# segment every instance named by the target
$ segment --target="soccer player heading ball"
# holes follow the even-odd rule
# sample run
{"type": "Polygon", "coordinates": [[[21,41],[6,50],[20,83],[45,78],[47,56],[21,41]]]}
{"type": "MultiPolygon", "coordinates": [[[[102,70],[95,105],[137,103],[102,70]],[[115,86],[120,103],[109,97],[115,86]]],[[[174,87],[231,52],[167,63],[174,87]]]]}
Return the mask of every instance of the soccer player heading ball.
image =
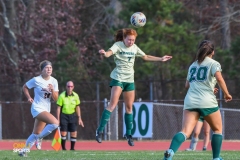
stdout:
{"type": "Polygon", "coordinates": [[[130,146],[134,146],[132,138],[132,132],[131,134],[133,120],[132,107],[135,97],[134,73],[134,64],[136,55],[146,61],[159,61],[166,62],[173,57],[166,55],[162,57],[158,57],[145,54],[135,43],[136,38],[138,33],[133,29],[125,28],[127,29],[121,29],[116,32],[115,38],[115,42],[112,47],[108,49],[108,51],[102,50],[104,49],[98,50],[100,54],[106,57],[114,56],[114,60],[116,64],[116,68],[112,71],[110,76],[112,79],[109,86],[111,87],[111,95],[110,102],[106,109],[103,111],[100,123],[96,131],[96,141],[101,144],[103,131],[105,126],[109,120],[111,113],[115,108],[118,103],[119,97],[123,91],[123,96],[126,108],[126,112],[124,118],[126,126],[126,130],[125,137],[127,139],[130,146]]]}

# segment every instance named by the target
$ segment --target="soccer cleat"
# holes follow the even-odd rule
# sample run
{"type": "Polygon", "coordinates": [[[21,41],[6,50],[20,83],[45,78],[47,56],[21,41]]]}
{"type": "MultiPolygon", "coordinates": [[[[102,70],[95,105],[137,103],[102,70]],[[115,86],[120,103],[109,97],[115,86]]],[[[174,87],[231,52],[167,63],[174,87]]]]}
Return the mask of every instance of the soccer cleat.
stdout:
{"type": "Polygon", "coordinates": [[[167,149],[169,150],[165,151],[163,160],[172,160],[172,158],[174,154],[173,150],[171,149],[167,149]]]}
{"type": "Polygon", "coordinates": [[[37,138],[36,141],[35,145],[38,150],[41,150],[42,140],[42,139],[37,138]]]}
{"type": "Polygon", "coordinates": [[[125,137],[128,141],[129,146],[134,146],[134,141],[133,143],[132,135],[129,135],[125,134],[124,137],[124,139],[125,137]]]}
{"type": "Polygon", "coordinates": [[[205,147],[203,147],[202,151],[206,151],[208,149],[205,147]]]}
{"type": "Polygon", "coordinates": [[[189,148],[184,151],[195,151],[193,149],[189,148]]]}
{"type": "Polygon", "coordinates": [[[21,157],[27,157],[27,152],[26,151],[22,151],[17,154],[21,157]]]}
{"type": "Polygon", "coordinates": [[[98,132],[100,131],[96,130],[96,140],[99,144],[100,143],[102,142],[102,138],[103,132],[98,132]]]}
{"type": "Polygon", "coordinates": [[[219,158],[215,158],[212,160],[222,160],[224,159],[220,157],[219,158]]]}

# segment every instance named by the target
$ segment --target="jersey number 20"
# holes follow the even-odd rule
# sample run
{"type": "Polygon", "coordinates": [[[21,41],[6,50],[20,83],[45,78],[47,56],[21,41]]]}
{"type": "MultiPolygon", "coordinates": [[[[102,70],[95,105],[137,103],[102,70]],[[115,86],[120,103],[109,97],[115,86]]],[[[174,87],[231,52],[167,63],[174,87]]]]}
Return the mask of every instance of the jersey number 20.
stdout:
{"type": "Polygon", "coordinates": [[[206,66],[204,66],[197,68],[198,67],[194,67],[190,69],[190,77],[189,82],[198,81],[205,81],[207,77],[207,73],[208,69],[206,66]]]}

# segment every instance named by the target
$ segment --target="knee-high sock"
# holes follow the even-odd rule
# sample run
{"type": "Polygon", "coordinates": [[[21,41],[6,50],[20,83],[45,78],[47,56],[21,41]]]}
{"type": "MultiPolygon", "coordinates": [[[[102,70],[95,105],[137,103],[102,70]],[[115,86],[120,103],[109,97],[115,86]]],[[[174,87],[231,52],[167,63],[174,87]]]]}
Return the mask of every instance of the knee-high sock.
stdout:
{"type": "Polygon", "coordinates": [[[102,114],[102,115],[99,126],[97,130],[101,132],[103,131],[105,126],[109,120],[110,118],[111,112],[106,109],[105,109],[102,114]]]}
{"type": "Polygon", "coordinates": [[[65,143],[66,145],[66,136],[61,136],[61,142],[62,150],[66,150],[65,143]]]}
{"type": "Polygon", "coordinates": [[[125,118],[126,130],[126,134],[128,135],[132,135],[131,130],[132,132],[133,120],[133,114],[132,113],[130,114],[125,113],[125,117],[123,118],[125,118]]]}
{"type": "Polygon", "coordinates": [[[71,140],[71,148],[69,149],[74,150],[76,139],[76,137],[71,137],[70,142],[71,140]]]}
{"type": "Polygon", "coordinates": [[[184,133],[180,132],[176,134],[175,135],[172,140],[170,147],[170,149],[172,149],[175,154],[176,152],[184,141],[186,140],[186,135],[184,133]]]}
{"type": "Polygon", "coordinates": [[[26,141],[25,147],[31,149],[32,147],[35,143],[36,139],[36,135],[32,133],[28,138],[26,141]]]}
{"type": "Polygon", "coordinates": [[[195,150],[196,150],[196,147],[198,142],[198,138],[196,138],[192,137],[190,145],[190,149],[195,150]]]}
{"type": "Polygon", "coordinates": [[[215,134],[215,132],[212,136],[211,144],[212,146],[213,159],[215,158],[219,158],[220,156],[221,149],[222,143],[222,134],[215,134]]]}
{"type": "Polygon", "coordinates": [[[41,139],[45,137],[51,133],[52,133],[52,131],[56,129],[58,126],[57,124],[49,124],[47,125],[46,125],[42,132],[38,135],[38,138],[41,139]]]}

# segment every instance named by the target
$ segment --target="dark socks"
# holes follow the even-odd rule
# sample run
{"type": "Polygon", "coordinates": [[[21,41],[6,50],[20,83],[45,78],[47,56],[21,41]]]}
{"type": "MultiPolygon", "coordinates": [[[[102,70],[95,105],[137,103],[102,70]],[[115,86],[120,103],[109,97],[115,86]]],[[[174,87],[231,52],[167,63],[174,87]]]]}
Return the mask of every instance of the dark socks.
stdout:
{"type": "Polygon", "coordinates": [[[221,149],[222,143],[222,134],[213,134],[212,137],[211,143],[212,147],[213,159],[215,158],[219,158],[220,156],[221,149]]]}
{"type": "Polygon", "coordinates": [[[75,150],[74,147],[75,147],[76,137],[71,137],[71,149],[69,150],[75,150]]]}
{"type": "Polygon", "coordinates": [[[61,136],[61,142],[62,150],[66,150],[65,143],[66,145],[66,136],[61,136]]]}
{"type": "Polygon", "coordinates": [[[175,154],[176,152],[184,141],[186,140],[186,135],[181,132],[180,132],[176,134],[175,135],[172,140],[170,147],[170,149],[172,149],[175,154]]]}
{"type": "Polygon", "coordinates": [[[133,122],[133,114],[131,114],[125,113],[124,119],[125,117],[126,131],[127,136],[128,135],[132,135],[131,130],[132,130],[133,122]]]}
{"type": "Polygon", "coordinates": [[[106,125],[110,118],[111,112],[105,109],[102,114],[102,115],[101,119],[100,124],[97,130],[100,132],[103,132],[105,125],[106,125]]]}

